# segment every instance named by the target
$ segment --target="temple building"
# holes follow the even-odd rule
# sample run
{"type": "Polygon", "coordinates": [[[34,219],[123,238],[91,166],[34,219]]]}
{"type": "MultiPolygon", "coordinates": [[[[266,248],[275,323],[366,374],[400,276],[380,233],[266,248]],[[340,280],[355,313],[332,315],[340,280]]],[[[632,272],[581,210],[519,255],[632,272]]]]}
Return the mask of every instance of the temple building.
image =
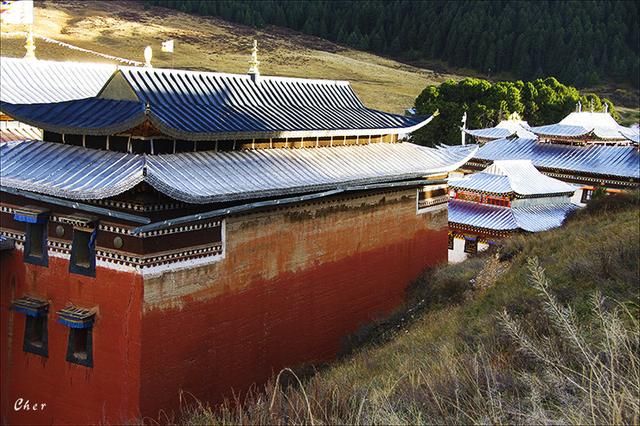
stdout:
{"type": "Polygon", "coordinates": [[[181,389],[204,401],[217,401],[265,380],[285,366],[329,361],[339,352],[343,338],[371,320],[387,315],[402,302],[407,285],[428,267],[447,261],[447,173],[464,165],[476,152],[476,146],[432,149],[397,140],[428,123],[429,119],[401,116],[365,108],[348,82],[261,76],[255,60],[248,75],[149,68],[118,67],[93,97],[35,103],[2,101],[0,108],[8,117],[44,131],[42,140],[1,143],[0,232],[4,240],[1,254],[2,312],[2,421],[44,423],[119,423],[177,408],[181,389]],[[16,413],[12,406],[19,395],[49,404],[46,413],[16,413]]]}
{"type": "Polygon", "coordinates": [[[580,110],[572,113],[556,124],[527,128],[532,136],[514,134],[485,143],[463,169],[466,172],[482,170],[497,160],[509,160],[528,159],[544,174],[576,185],[578,189],[574,195],[572,202],[583,205],[588,202],[596,189],[601,188],[608,192],[615,192],[625,189],[637,188],[640,182],[640,158],[637,128],[619,126],[608,112],[584,112],[580,110]]]}
{"type": "Polygon", "coordinates": [[[560,226],[563,222],[578,206],[570,202],[576,187],[540,173],[529,160],[498,160],[484,170],[449,182],[451,200],[449,204],[449,262],[461,262],[469,255],[486,249],[497,240],[517,233],[545,231],[560,226]]]}
{"type": "MultiPolygon", "coordinates": [[[[117,67],[108,64],[47,61],[1,57],[0,62],[0,101],[18,104],[29,104],[59,102],[96,96],[117,67]]],[[[5,142],[19,140],[32,140],[42,139],[42,131],[36,127],[30,126],[15,120],[0,111],[0,142],[5,142]]]]}
{"type": "Polygon", "coordinates": [[[557,124],[534,127],[530,129],[538,138],[540,142],[547,143],[564,144],[584,146],[593,145],[613,145],[613,146],[638,144],[638,131],[631,128],[619,125],[607,111],[605,106],[605,110],[601,112],[584,112],[578,106],[578,111],[571,113],[557,124]]]}
{"type": "Polygon", "coordinates": [[[516,137],[523,138],[533,138],[536,136],[529,131],[529,126],[527,122],[521,119],[518,113],[515,112],[510,114],[507,120],[502,120],[494,127],[479,129],[467,129],[462,126],[461,131],[465,134],[471,136],[476,143],[483,144],[487,142],[499,139],[516,137]]]}

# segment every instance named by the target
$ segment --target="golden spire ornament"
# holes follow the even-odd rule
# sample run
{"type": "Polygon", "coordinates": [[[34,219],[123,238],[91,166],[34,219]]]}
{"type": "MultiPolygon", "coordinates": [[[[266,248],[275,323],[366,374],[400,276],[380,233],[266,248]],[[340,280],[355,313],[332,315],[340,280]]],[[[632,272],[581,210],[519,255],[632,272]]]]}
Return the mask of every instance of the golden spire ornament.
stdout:
{"type": "Polygon", "coordinates": [[[23,59],[34,60],[36,59],[35,52],[36,48],[33,35],[32,27],[30,25],[29,30],[29,31],[27,35],[25,47],[26,51],[26,53],[23,59]]]}
{"type": "Polygon", "coordinates": [[[252,52],[251,56],[251,60],[249,61],[250,67],[248,71],[248,75],[249,73],[255,81],[257,77],[259,77],[260,74],[259,69],[259,62],[257,54],[258,53],[257,40],[254,39],[252,52]]]}

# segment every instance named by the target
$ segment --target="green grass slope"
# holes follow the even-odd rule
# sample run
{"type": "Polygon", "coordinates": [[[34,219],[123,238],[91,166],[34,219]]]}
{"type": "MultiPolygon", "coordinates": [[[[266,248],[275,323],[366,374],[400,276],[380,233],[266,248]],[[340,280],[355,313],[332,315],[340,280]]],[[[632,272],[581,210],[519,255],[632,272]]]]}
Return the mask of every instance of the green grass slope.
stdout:
{"type": "Polygon", "coordinates": [[[569,220],[563,228],[549,232],[511,238],[494,252],[426,273],[412,288],[406,306],[389,319],[363,330],[351,340],[351,350],[343,359],[300,381],[292,371],[284,371],[263,390],[213,409],[199,404],[187,406],[176,421],[194,424],[209,423],[417,424],[422,423],[571,423],[576,424],[639,423],[640,371],[638,318],[639,244],[638,194],[601,198],[569,220]]]}

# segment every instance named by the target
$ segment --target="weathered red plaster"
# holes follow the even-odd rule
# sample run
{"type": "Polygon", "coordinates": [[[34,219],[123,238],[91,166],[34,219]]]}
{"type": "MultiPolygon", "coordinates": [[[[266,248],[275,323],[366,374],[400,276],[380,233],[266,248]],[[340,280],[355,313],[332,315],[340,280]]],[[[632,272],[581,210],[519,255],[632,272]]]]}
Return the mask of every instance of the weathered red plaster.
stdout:
{"type": "Polygon", "coordinates": [[[208,267],[201,267],[169,277],[145,280],[145,312],[143,316],[143,349],[141,410],[146,415],[157,419],[159,410],[177,409],[179,401],[178,391],[183,390],[202,400],[215,401],[263,382],[284,367],[294,367],[302,363],[328,361],[335,357],[345,336],[370,321],[388,314],[402,302],[407,285],[427,267],[447,261],[446,209],[433,218],[430,214],[416,215],[414,190],[402,199],[398,193],[347,202],[350,208],[333,210],[331,205],[306,207],[313,217],[306,218],[304,209],[288,212],[275,212],[272,217],[241,218],[227,222],[227,259],[208,267]],[[283,272],[270,278],[264,278],[270,265],[283,272]],[[180,287],[190,283],[189,292],[180,287]],[[316,215],[323,208],[325,213],[316,215]]]}
{"type": "Polygon", "coordinates": [[[97,267],[96,279],[68,273],[68,260],[51,257],[47,268],[23,263],[21,250],[1,254],[2,324],[3,335],[2,350],[2,422],[13,424],[81,424],[102,422],[119,423],[139,416],[140,362],[140,330],[142,290],[142,281],[139,275],[97,267]],[[66,306],[69,302],[85,307],[98,306],[99,310],[93,332],[93,348],[94,368],[89,368],[69,363],[66,359],[68,328],[57,322],[56,311],[66,306]],[[48,358],[22,351],[25,315],[10,311],[11,300],[27,294],[51,301],[48,319],[48,358]],[[14,411],[14,404],[17,398],[47,404],[44,411],[14,411]]]}
{"type": "Polygon", "coordinates": [[[447,210],[416,215],[416,190],[409,189],[330,200],[226,218],[225,257],[213,262],[185,269],[171,268],[164,273],[141,275],[98,267],[95,279],[68,273],[68,261],[50,256],[48,268],[23,263],[21,250],[2,253],[2,382],[2,421],[10,423],[119,423],[144,415],[157,419],[159,410],[170,411],[178,407],[180,389],[202,400],[215,402],[235,391],[245,391],[250,385],[262,383],[282,367],[331,360],[339,350],[344,337],[366,323],[389,313],[401,303],[407,285],[425,268],[447,260],[447,210]],[[58,323],[55,312],[71,302],[82,307],[99,307],[93,335],[93,369],[66,362],[68,328],[58,323]],[[9,310],[11,300],[27,294],[49,300],[49,358],[22,352],[25,317],[9,310]],[[20,397],[36,403],[48,403],[45,412],[13,412],[14,401],[20,397]]]}
{"type": "Polygon", "coordinates": [[[270,281],[255,281],[244,291],[227,293],[209,301],[192,301],[185,309],[155,310],[146,314],[143,321],[142,412],[156,419],[160,409],[175,409],[178,405],[178,389],[189,392],[201,400],[217,400],[230,395],[230,390],[244,391],[253,383],[262,383],[281,368],[307,362],[322,362],[334,358],[344,337],[366,323],[389,313],[401,303],[407,285],[427,265],[446,260],[447,230],[420,233],[411,239],[334,263],[322,265],[296,274],[287,274],[270,281]]]}

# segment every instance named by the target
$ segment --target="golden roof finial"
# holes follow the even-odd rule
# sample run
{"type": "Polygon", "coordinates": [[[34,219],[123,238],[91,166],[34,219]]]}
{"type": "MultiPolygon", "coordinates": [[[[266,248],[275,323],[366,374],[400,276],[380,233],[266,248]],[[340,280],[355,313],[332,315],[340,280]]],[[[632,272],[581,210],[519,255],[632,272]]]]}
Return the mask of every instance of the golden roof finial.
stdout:
{"type": "Polygon", "coordinates": [[[30,26],[29,29],[26,40],[25,48],[26,50],[25,59],[35,60],[36,59],[35,52],[36,48],[35,44],[32,30],[32,26],[30,26]]]}
{"type": "Polygon", "coordinates": [[[518,112],[515,111],[509,115],[508,118],[509,121],[522,121],[522,119],[518,112]]]}
{"type": "Polygon", "coordinates": [[[248,71],[248,75],[249,74],[256,76],[256,77],[260,75],[259,68],[259,62],[257,54],[258,53],[257,40],[254,39],[252,52],[251,56],[251,60],[249,61],[250,67],[248,71]]]}

